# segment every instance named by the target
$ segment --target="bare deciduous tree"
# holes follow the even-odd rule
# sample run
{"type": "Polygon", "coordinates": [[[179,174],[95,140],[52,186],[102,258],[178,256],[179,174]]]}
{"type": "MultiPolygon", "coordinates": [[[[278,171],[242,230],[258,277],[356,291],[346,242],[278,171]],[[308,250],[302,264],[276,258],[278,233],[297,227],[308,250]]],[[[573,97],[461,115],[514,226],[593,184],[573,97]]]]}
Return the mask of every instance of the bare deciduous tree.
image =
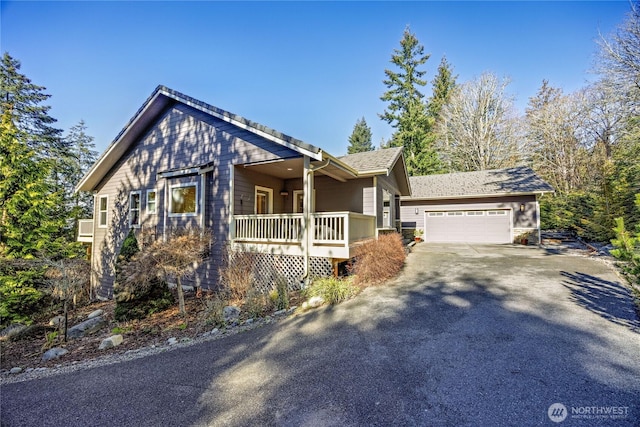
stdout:
{"type": "Polygon", "coordinates": [[[71,259],[63,258],[58,260],[48,259],[43,260],[44,265],[47,266],[45,277],[50,287],[50,291],[53,297],[63,302],[63,312],[64,320],[63,327],[64,341],[67,341],[68,317],[69,303],[75,304],[78,298],[85,289],[89,288],[89,282],[90,268],[89,263],[85,260],[74,258],[71,259]]]}
{"type": "Polygon", "coordinates": [[[156,278],[160,278],[166,281],[176,279],[180,315],[186,314],[184,295],[182,287],[182,280],[195,272],[199,265],[208,255],[212,241],[211,233],[195,228],[187,228],[173,232],[167,240],[157,240],[143,247],[140,252],[133,257],[131,261],[124,265],[122,269],[122,275],[124,279],[124,285],[128,287],[143,289],[154,284],[156,278]]]}
{"type": "Polygon", "coordinates": [[[633,95],[636,102],[639,102],[640,88],[640,3],[636,2],[632,2],[630,11],[625,21],[612,36],[608,38],[602,37],[599,44],[601,48],[599,68],[602,73],[607,76],[613,81],[617,83],[620,94],[626,93],[633,95]],[[625,88],[630,89],[632,93],[628,93],[625,88]]]}
{"type": "Polygon", "coordinates": [[[526,110],[527,138],[531,160],[535,169],[560,193],[567,193],[582,188],[588,176],[589,162],[588,143],[584,138],[586,110],[584,97],[580,94],[564,95],[561,89],[551,87],[546,80],[542,85],[535,97],[530,98],[528,107],[526,110]]]}
{"type": "Polygon", "coordinates": [[[440,137],[439,145],[445,161],[452,170],[463,171],[483,170],[513,166],[520,160],[519,142],[520,126],[514,110],[512,98],[506,92],[510,79],[500,79],[495,74],[487,72],[475,79],[462,84],[454,89],[449,102],[442,110],[439,132],[440,137]]]}

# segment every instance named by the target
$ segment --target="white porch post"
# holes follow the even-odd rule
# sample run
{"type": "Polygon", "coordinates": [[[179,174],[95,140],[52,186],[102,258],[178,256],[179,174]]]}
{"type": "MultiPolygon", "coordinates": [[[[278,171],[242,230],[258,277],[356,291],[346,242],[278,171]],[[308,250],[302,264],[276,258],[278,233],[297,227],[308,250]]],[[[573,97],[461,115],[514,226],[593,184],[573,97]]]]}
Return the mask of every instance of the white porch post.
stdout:
{"type": "Polygon", "coordinates": [[[313,236],[313,224],[311,216],[311,210],[314,181],[314,176],[310,166],[310,160],[309,156],[304,156],[303,179],[303,215],[302,224],[303,230],[302,249],[304,261],[304,278],[307,279],[309,275],[309,260],[310,252],[313,236]]]}
{"type": "Polygon", "coordinates": [[[541,233],[540,214],[540,207],[538,197],[536,194],[536,202],[535,200],[536,206],[536,217],[538,236],[538,245],[541,245],[541,233]]]}

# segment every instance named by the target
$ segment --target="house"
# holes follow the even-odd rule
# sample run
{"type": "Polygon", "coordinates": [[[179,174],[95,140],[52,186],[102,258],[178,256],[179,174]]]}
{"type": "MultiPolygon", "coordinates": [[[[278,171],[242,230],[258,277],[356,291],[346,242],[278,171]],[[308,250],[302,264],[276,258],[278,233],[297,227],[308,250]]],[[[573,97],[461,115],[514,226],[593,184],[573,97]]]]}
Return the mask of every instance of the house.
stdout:
{"type": "Polygon", "coordinates": [[[411,177],[410,182],[412,194],[401,198],[401,209],[402,227],[406,229],[420,229],[424,231],[423,238],[426,242],[507,243],[518,241],[523,238],[539,243],[540,235],[540,212],[538,199],[542,194],[555,191],[552,187],[538,176],[529,167],[516,167],[504,169],[411,177]]]}
{"type": "Polygon", "coordinates": [[[116,258],[124,239],[132,228],[138,234],[166,238],[173,229],[196,225],[211,230],[214,239],[210,258],[199,267],[194,279],[199,286],[214,287],[218,281],[218,268],[227,252],[224,247],[255,254],[264,286],[269,286],[277,275],[286,277],[291,287],[310,276],[331,274],[337,263],[353,257],[356,246],[386,230],[400,228],[400,197],[411,195],[409,183],[401,147],[337,158],[321,149],[163,86],[159,85],[78,184],[75,190],[92,192],[95,198],[93,219],[80,221],[78,240],[90,244],[92,268],[92,283],[101,297],[112,298],[116,258]]]}

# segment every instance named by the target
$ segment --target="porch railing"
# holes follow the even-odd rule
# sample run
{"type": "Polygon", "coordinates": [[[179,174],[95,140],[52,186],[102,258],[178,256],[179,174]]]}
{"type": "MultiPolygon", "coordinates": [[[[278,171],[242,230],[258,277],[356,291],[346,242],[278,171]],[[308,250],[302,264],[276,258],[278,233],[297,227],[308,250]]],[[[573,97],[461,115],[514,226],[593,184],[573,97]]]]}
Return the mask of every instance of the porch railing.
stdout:
{"type": "Polygon", "coordinates": [[[93,236],[93,219],[79,219],[78,222],[78,234],[77,241],[82,242],[92,242],[93,236]]]}
{"type": "MultiPolygon", "coordinates": [[[[298,244],[302,242],[303,236],[302,230],[303,220],[303,214],[271,214],[267,215],[234,215],[235,225],[235,240],[240,241],[246,241],[266,243],[281,243],[298,244]]],[[[311,213],[313,245],[332,245],[347,246],[354,241],[375,237],[375,217],[351,212],[328,212],[324,213],[311,213]]]]}

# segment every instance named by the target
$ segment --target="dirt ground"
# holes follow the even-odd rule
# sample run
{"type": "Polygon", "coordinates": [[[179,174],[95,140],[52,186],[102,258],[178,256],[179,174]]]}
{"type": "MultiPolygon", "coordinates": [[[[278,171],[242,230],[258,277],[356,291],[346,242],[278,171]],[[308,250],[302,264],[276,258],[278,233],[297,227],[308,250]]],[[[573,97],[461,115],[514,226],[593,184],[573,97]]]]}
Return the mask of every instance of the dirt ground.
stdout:
{"type": "MultiPolygon", "coordinates": [[[[48,326],[49,319],[59,313],[55,312],[37,320],[29,333],[17,339],[0,338],[0,370],[9,370],[15,367],[28,368],[52,367],[63,364],[70,364],[114,353],[120,353],[154,345],[165,345],[168,339],[173,337],[179,341],[185,338],[193,338],[217,327],[205,319],[207,295],[197,297],[193,292],[185,295],[186,316],[181,316],[178,312],[177,301],[174,307],[160,313],[156,313],[145,319],[120,322],[114,320],[115,301],[96,302],[80,307],[69,314],[69,327],[87,319],[88,314],[99,309],[105,310],[103,316],[108,323],[99,331],[86,337],[64,341],[60,339],[47,346],[46,334],[58,330],[54,327],[48,326]],[[62,347],[70,352],[59,359],[43,362],[42,355],[49,347],[62,347]],[[122,334],[124,339],[122,345],[104,350],[98,350],[102,340],[114,334],[122,334]]],[[[294,294],[291,297],[291,305],[297,305],[298,295],[294,294]]],[[[241,313],[240,321],[245,320],[241,313]]]]}

